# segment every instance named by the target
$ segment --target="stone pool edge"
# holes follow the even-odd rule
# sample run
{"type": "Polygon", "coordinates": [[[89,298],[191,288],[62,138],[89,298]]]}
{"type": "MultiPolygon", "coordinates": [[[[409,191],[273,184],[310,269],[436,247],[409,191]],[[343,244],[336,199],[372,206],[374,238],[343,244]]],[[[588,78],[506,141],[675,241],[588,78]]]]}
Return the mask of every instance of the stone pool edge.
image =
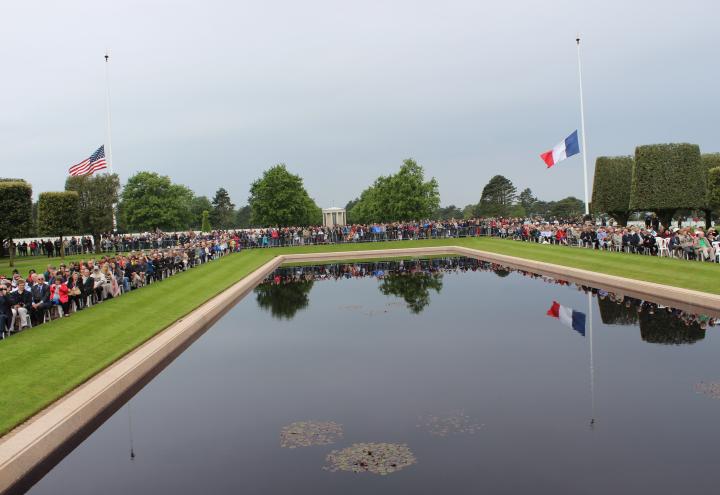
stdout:
{"type": "Polygon", "coordinates": [[[220,294],[205,303],[111,365],[0,439],[0,493],[5,493],[19,487],[38,468],[121,399],[152,374],[158,372],[157,368],[167,364],[205,330],[280,265],[290,262],[320,262],[391,257],[415,257],[427,255],[460,255],[605,289],[641,299],[647,299],[696,311],[717,314],[720,310],[720,296],[696,291],[636,280],[458,246],[439,246],[434,247],[278,255],[220,294]]]}

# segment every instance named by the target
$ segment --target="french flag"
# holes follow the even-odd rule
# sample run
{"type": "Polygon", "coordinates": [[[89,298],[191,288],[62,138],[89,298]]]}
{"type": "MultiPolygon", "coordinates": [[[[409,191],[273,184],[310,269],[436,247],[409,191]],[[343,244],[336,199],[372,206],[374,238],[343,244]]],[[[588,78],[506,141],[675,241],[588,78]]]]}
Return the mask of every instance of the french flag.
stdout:
{"type": "Polygon", "coordinates": [[[580,151],[578,139],[578,135],[577,130],[565,139],[565,140],[554,146],[552,150],[545,152],[540,155],[543,160],[547,165],[548,169],[559,162],[579,153],[580,151]]]}
{"type": "Polygon", "coordinates": [[[551,308],[547,311],[547,315],[560,320],[560,322],[576,331],[584,337],[585,336],[586,314],[561,305],[557,302],[553,301],[551,308]]]}

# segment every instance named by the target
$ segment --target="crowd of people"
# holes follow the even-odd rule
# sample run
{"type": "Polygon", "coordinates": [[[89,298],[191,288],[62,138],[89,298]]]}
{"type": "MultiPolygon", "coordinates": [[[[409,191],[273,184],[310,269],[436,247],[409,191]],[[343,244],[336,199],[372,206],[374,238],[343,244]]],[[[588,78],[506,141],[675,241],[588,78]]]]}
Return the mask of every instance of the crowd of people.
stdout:
{"type": "MultiPolygon", "coordinates": [[[[701,227],[665,228],[654,219],[649,219],[644,226],[597,225],[591,222],[554,220],[548,221],[532,218],[493,218],[352,225],[329,227],[289,227],[216,231],[206,234],[193,232],[179,233],[110,234],[100,236],[97,247],[91,236],[65,238],[62,246],[67,254],[84,255],[99,251],[104,254],[101,258],[48,267],[44,273],[31,272],[25,277],[15,271],[9,278],[0,274],[0,329],[3,335],[33,325],[38,325],[58,315],[69,315],[91,305],[143,286],[228,253],[248,249],[338,243],[371,242],[489,236],[524,242],[561,245],[716,262],[720,256],[720,239],[714,227],[707,230],[701,227]]],[[[51,257],[58,254],[61,247],[59,239],[41,240],[19,242],[16,247],[18,256],[44,255],[51,257]]]]}
{"type": "MultiPolygon", "coordinates": [[[[330,227],[283,227],[240,229],[220,233],[227,236],[242,249],[346,243],[490,236],[544,244],[556,244],[640,254],[668,256],[686,259],[716,262],[720,238],[715,228],[691,227],[662,227],[656,218],[648,217],[644,227],[609,225],[577,220],[559,220],[547,221],[537,218],[503,218],[358,224],[330,227]]],[[[153,249],[164,249],[183,246],[190,240],[198,237],[213,238],[219,233],[207,235],[196,233],[157,233],[138,234],[108,234],[100,237],[97,251],[105,253],[114,253],[153,249]]],[[[49,257],[59,254],[60,240],[42,240],[35,241],[23,241],[16,246],[18,256],[43,254],[49,257]]],[[[82,254],[94,252],[95,248],[92,237],[70,237],[62,241],[67,254],[82,254]]]]}
{"type": "Polygon", "coordinates": [[[9,277],[0,274],[0,333],[3,339],[7,336],[30,327],[40,325],[54,318],[71,316],[75,312],[153,283],[159,282],[173,275],[239,250],[237,238],[225,233],[216,233],[211,235],[193,236],[188,234],[177,247],[109,255],[61,264],[56,267],[49,264],[43,274],[31,269],[25,276],[15,269],[9,277]]]}

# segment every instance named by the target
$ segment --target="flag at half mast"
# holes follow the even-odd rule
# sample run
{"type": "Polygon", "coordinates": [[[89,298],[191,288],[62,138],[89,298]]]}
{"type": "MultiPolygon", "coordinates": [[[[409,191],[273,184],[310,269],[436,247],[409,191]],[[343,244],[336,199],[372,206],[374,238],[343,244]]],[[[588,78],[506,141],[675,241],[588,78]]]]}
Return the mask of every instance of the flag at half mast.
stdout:
{"type": "Polygon", "coordinates": [[[553,149],[540,155],[543,160],[546,164],[548,168],[552,167],[553,165],[574,155],[579,153],[580,149],[578,139],[578,134],[576,130],[564,140],[553,147],[553,149]]]}
{"type": "Polygon", "coordinates": [[[77,164],[69,167],[69,176],[91,175],[95,172],[107,168],[104,149],[104,145],[102,145],[89,157],[77,164]]]}

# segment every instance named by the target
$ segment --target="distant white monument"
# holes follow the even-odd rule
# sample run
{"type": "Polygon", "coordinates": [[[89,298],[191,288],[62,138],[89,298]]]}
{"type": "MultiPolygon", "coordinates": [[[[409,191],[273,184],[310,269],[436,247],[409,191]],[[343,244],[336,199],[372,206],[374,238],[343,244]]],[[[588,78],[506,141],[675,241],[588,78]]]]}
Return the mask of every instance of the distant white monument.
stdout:
{"type": "Polygon", "coordinates": [[[344,208],[334,207],[322,209],[323,219],[323,226],[327,227],[342,226],[346,225],[346,211],[344,208]]]}

